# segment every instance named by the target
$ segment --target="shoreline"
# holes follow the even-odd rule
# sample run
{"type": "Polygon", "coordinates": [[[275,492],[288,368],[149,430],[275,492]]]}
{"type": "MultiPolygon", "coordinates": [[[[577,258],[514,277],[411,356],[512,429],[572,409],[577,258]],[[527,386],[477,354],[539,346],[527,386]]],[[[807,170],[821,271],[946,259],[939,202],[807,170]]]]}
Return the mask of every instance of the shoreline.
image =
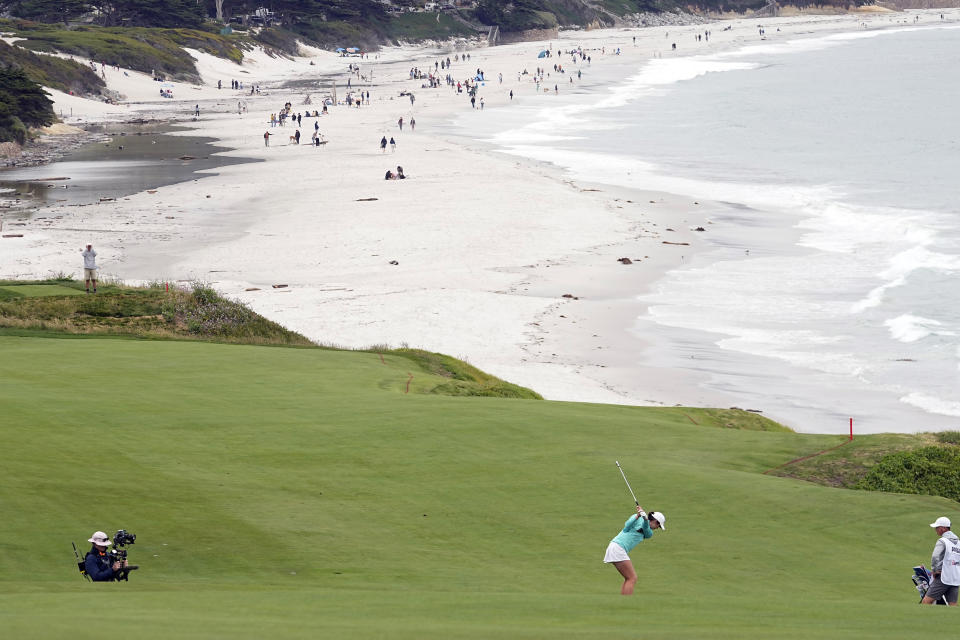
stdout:
{"type": "MultiPolygon", "coordinates": [[[[721,395],[703,389],[689,372],[659,368],[647,352],[654,338],[634,336],[637,315],[646,305],[636,297],[672,269],[704,249],[700,234],[688,229],[704,225],[707,209],[723,205],[679,195],[585,184],[536,161],[494,152],[486,144],[430,132],[434,124],[463,112],[466,99],[447,88],[425,89],[406,77],[405,68],[437,59],[436,50],[407,48],[359,64],[373,68],[372,104],[356,110],[337,105],[320,123],[329,144],[319,149],[282,144],[292,128],[274,129],[276,146],[262,147],[265,116],[286,101],[297,102],[302,91],[283,92],[265,81],[265,95],[251,97],[247,114],[229,112],[242,93],[217,91],[208,85],[226,66],[206,60],[201,119],[179,123],[229,149],[220,155],[261,158],[268,162],[224,167],[219,174],[141,194],[42,228],[28,224],[27,236],[12,253],[22,276],[77,270],[74,247],[91,240],[100,250],[106,275],[128,279],[203,279],[264,315],[319,342],[350,347],[408,344],[462,358],[494,375],[537,391],[549,399],[627,404],[676,404],[728,406],[721,395]],[[383,169],[402,163],[411,179],[401,182],[383,181],[383,169]],[[384,157],[375,146],[381,135],[397,137],[398,152],[384,157]],[[417,132],[398,131],[396,119],[417,117],[417,132]],[[666,226],[676,229],[668,240],[690,245],[663,245],[666,226]],[[415,106],[397,94],[404,89],[416,92],[415,106]],[[619,257],[641,258],[629,266],[616,262],[619,257]],[[643,390],[658,386],[657,398],[643,390]]],[[[532,85],[513,82],[514,73],[557,59],[536,60],[541,43],[530,42],[470,50],[471,61],[453,66],[458,79],[479,66],[493,79],[501,68],[507,81],[498,94],[482,89],[488,107],[507,106],[506,89],[513,86],[519,100],[546,102],[554,97],[534,94],[532,85]]],[[[628,55],[595,57],[592,65],[639,64],[662,46],[664,30],[688,37],[703,25],[560,33],[562,46],[621,46],[628,55]],[[626,44],[634,34],[642,45],[635,50],[626,44]]],[[[757,23],[793,25],[804,30],[783,35],[790,38],[857,30],[865,15],[737,20],[729,36],[693,53],[711,53],[752,43],[757,23]]],[[[349,59],[317,56],[317,66],[297,65],[297,74],[271,82],[344,71],[349,59]]],[[[152,114],[179,113],[194,106],[192,99],[142,105],[152,114]]],[[[0,278],[13,273],[4,258],[0,278]]],[[[8,256],[8,239],[0,247],[8,256]]]]}

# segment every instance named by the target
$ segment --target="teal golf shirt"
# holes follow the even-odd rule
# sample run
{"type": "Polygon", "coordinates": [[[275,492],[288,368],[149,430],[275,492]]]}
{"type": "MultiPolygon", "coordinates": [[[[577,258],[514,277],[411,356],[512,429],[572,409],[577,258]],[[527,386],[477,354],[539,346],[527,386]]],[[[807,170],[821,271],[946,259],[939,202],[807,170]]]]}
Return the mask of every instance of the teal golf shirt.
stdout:
{"type": "Polygon", "coordinates": [[[626,552],[630,552],[634,547],[645,539],[652,537],[654,533],[646,518],[641,518],[639,514],[635,514],[626,521],[623,529],[612,541],[621,546],[626,552]]]}

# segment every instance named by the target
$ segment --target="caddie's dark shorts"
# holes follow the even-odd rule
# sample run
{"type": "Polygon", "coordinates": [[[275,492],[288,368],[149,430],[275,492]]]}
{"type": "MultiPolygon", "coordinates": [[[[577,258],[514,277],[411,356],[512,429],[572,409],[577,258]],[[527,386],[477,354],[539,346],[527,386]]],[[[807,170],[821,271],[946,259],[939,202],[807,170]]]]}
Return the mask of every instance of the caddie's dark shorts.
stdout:
{"type": "Polygon", "coordinates": [[[925,596],[931,598],[935,601],[939,600],[942,596],[946,596],[947,603],[958,603],[958,591],[960,591],[960,587],[956,586],[946,585],[938,578],[934,578],[925,596]]]}

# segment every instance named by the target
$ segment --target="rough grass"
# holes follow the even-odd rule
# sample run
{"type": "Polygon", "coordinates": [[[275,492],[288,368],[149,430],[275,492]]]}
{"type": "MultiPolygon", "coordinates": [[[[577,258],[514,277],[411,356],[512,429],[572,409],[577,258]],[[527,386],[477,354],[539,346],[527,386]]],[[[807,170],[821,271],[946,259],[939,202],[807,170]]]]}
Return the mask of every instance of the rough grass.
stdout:
{"type": "Polygon", "coordinates": [[[101,284],[97,294],[85,295],[83,282],[42,281],[27,284],[0,282],[0,331],[10,334],[21,330],[94,335],[121,335],[142,338],[212,340],[253,344],[312,345],[308,339],[264,318],[237,302],[224,298],[208,287],[198,283],[188,289],[174,287],[168,293],[160,283],[150,287],[134,287],[118,284],[101,284]]]}
{"type": "Polygon", "coordinates": [[[445,380],[436,384],[427,392],[437,394],[459,396],[489,396],[511,398],[542,399],[540,395],[529,389],[506,382],[482,371],[463,361],[441,354],[415,349],[404,348],[388,351],[392,353],[405,356],[418,365],[422,371],[445,380]]]}
{"type": "MultiPolygon", "coordinates": [[[[403,393],[411,361],[398,355],[311,349],[268,348],[185,341],[25,338],[0,335],[0,439],[5,461],[0,467],[0,600],[5,638],[100,638],[104,632],[104,602],[110,603],[109,633],[141,639],[190,638],[592,639],[639,637],[675,639],[897,639],[938,635],[955,622],[948,607],[920,609],[909,576],[912,565],[925,561],[936,538],[926,524],[939,515],[955,515],[957,504],[938,498],[835,489],[760,473],[802,452],[820,450],[837,438],[722,427],[737,416],[700,414],[696,411],[403,393]],[[669,528],[631,552],[641,578],[634,598],[619,597],[620,576],[600,561],[606,545],[635,507],[612,461],[620,460],[643,506],[665,512],[669,528]],[[120,527],[138,534],[130,558],[142,567],[126,584],[85,584],[76,572],[69,543],[120,527]],[[695,597],[678,595],[691,580],[697,585],[695,597]]],[[[447,379],[423,373],[413,383],[426,389],[447,379]]]]}
{"type": "MultiPolygon", "coordinates": [[[[799,479],[834,487],[854,488],[885,455],[920,447],[935,441],[931,434],[878,434],[869,436],[860,436],[839,448],[815,457],[771,471],[774,475],[799,479]]],[[[846,441],[846,437],[834,437],[823,449],[842,444],[846,441]]],[[[806,455],[817,453],[810,450],[806,455]]]]}

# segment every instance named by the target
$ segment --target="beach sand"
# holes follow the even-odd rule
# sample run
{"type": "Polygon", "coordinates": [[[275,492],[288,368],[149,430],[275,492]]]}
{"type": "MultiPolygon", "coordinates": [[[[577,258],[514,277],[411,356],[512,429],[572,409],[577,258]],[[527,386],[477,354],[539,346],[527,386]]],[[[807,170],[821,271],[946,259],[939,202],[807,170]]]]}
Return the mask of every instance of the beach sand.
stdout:
{"type": "MultiPolygon", "coordinates": [[[[57,110],[68,124],[152,117],[171,118],[233,150],[226,154],[265,160],[221,168],[216,174],[89,207],[49,207],[16,228],[24,238],[0,240],[0,278],[44,277],[57,272],[80,274],[79,247],[91,241],[98,250],[102,276],[127,280],[205,281],[264,315],[323,344],[360,348],[380,345],[416,347],[450,354],[554,400],[633,404],[729,405],[730,398],[700,388],[696,376],[661,368],[645,354],[657,335],[637,335],[634,326],[644,307],[635,298],[666,271],[684,264],[709,233],[709,214],[718,204],[677,195],[575,183],[553,166],[493,152],[488,144],[449,134],[448,121],[471,106],[467,97],[446,86],[425,88],[407,72],[462,51],[397,46],[362,60],[314,50],[292,61],[255,54],[243,67],[197,53],[202,85],[173,85],[174,99],[160,99],[157,84],[142,74],[105,69],[108,85],[128,97],[126,103],[112,106],[54,93],[57,110]],[[304,119],[301,146],[288,141],[296,127],[270,128],[268,118],[290,100],[294,112],[303,111],[304,90],[283,90],[284,81],[318,78],[309,110],[320,109],[319,98],[333,77],[342,100],[351,62],[360,64],[367,83],[353,76],[354,89],[370,90],[371,104],[356,109],[337,105],[318,120],[327,145],[309,146],[315,119],[304,119]],[[228,88],[232,78],[261,85],[261,94],[215,88],[219,79],[228,88]],[[408,180],[385,181],[384,172],[402,164],[408,180]],[[381,135],[397,140],[397,152],[379,150],[381,135]],[[396,124],[416,117],[416,131],[396,124]],[[264,147],[263,132],[272,132],[270,147],[264,147]],[[415,92],[413,106],[401,91],[415,92]]],[[[687,55],[734,48],[759,41],[758,24],[766,26],[767,41],[893,25],[911,14],[846,15],[727,21],[711,25],[563,32],[552,50],[585,47],[592,65],[581,64],[584,83],[606,66],[636,67],[654,55],[687,55]],[[713,33],[709,43],[695,44],[693,35],[707,28],[713,33]]],[[[515,103],[548,103],[554,96],[536,92],[531,75],[518,82],[517,73],[558,62],[570,69],[570,57],[536,59],[545,43],[530,42],[469,50],[470,61],[453,63],[451,73],[460,80],[483,68],[488,79],[480,91],[487,112],[515,103]]]]}

